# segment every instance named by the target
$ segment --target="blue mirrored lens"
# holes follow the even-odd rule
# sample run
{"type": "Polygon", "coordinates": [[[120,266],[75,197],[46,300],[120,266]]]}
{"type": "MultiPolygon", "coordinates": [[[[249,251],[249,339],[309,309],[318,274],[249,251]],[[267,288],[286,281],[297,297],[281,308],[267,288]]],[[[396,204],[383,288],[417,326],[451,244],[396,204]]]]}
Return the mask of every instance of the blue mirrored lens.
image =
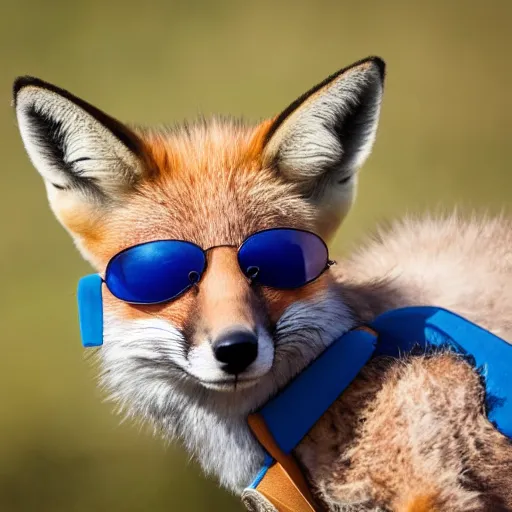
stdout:
{"type": "Polygon", "coordinates": [[[108,288],[114,296],[126,302],[147,304],[163,302],[171,299],[182,293],[201,277],[206,265],[205,255],[201,248],[191,243],[183,241],[164,240],[150,242],[129,248],[113,257],[107,267],[105,281],[108,288]]]}
{"type": "Polygon", "coordinates": [[[249,237],[242,245],[238,254],[239,263],[242,270],[249,277],[255,276],[254,280],[266,286],[284,289],[290,289],[299,287],[315,279],[325,270],[328,260],[328,250],[323,240],[313,233],[291,229],[274,229],[257,233],[249,237]]]}

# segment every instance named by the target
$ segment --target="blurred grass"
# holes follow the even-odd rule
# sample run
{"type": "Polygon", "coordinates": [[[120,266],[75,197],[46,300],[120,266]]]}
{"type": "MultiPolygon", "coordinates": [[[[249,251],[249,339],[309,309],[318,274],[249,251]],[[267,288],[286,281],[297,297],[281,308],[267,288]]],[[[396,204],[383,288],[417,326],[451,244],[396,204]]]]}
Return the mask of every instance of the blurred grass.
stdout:
{"type": "Polygon", "coordinates": [[[316,0],[308,2],[178,2],[150,0],[143,2],[77,2],[25,0],[0,4],[0,130],[3,158],[1,214],[2,222],[0,319],[2,324],[0,371],[0,510],[4,512],[45,511],[57,512],[169,510],[240,510],[236,500],[216,489],[215,483],[205,480],[177,447],[167,447],[132,425],[120,423],[95,387],[93,369],[83,361],[76,321],[74,294],[76,280],[89,270],[47,208],[43,185],[24,154],[9,104],[11,82],[16,75],[32,74],[61,85],[123,120],[145,123],[173,122],[202,113],[229,113],[257,119],[277,112],[306,89],[337,69],[370,54],[382,55],[388,62],[388,77],[379,135],[374,153],[362,175],[359,200],[337,238],[336,249],[345,250],[378,221],[434,207],[484,208],[491,211],[512,207],[511,129],[512,125],[512,69],[510,65],[512,2],[504,1],[357,2],[316,0]]]}

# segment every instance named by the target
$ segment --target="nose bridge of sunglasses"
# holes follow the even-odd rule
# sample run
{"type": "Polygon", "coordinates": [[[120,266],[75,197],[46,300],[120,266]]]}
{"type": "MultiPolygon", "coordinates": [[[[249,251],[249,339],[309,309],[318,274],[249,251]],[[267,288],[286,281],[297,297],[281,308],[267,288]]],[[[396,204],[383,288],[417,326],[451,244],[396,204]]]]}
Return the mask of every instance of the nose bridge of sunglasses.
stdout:
{"type": "Polygon", "coordinates": [[[205,276],[203,277],[202,286],[204,289],[205,284],[213,284],[220,293],[224,287],[226,292],[238,287],[247,288],[247,278],[241,270],[238,261],[238,247],[229,245],[223,245],[210,248],[205,251],[207,260],[207,266],[205,276]]]}
{"type": "Polygon", "coordinates": [[[263,316],[259,302],[252,289],[250,282],[241,271],[238,262],[236,247],[222,246],[208,251],[208,262],[207,269],[199,286],[200,292],[197,297],[197,306],[201,313],[201,321],[212,337],[235,326],[242,327],[251,332],[256,332],[262,323],[263,316]]]}

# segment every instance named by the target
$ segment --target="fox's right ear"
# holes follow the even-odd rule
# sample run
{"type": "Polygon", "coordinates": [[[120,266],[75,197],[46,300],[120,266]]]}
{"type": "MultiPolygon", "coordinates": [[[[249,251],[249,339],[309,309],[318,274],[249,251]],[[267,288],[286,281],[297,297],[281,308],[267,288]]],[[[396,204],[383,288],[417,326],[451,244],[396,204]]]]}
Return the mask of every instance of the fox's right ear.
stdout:
{"type": "Polygon", "coordinates": [[[59,88],[36,78],[20,77],[15,81],[13,91],[15,108],[20,132],[29,157],[45,181],[51,206],[59,217],[60,203],[70,206],[78,204],[93,203],[95,207],[118,198],[142,176],[144,167],[142,158],[141,143],[137,136],[122,124],[86,102],[59,88]]]}
{"type": "Polygon", "coordinates": [[[377,57],[369,57],[337,72],[301,96],[272,121],[264,142],[263,159],[264,163],[276,169],[283,178],[296,185],[299,192],[314,206],[318,216],[316,228],[326,237],[332,234],[351,206],[356,190],[357,172],[370,153],[376,135],[383,89],[385,66],[384,61],[377,57]]]}

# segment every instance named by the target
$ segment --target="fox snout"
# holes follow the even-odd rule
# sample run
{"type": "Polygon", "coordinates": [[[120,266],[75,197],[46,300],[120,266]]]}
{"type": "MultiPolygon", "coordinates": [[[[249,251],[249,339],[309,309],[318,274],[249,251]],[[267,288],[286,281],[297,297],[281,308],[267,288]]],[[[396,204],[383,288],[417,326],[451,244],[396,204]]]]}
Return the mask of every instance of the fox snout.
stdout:
{"type": "Polygon", "coordinates": [[[238,264],[236,248],[232,247],[218,247],[208,251],[206,271],[197,286],[197,308],[199,313],[194,336],[194,343],[201,343],[204,337],[209,338],[211,343],[215,343],[229,331],[256,332],[259,326],[265,323],[263,309],[249,279],[242,272],[238,264]]]}
{"type": "Polygon", "coordinates": [[[236,247],[216,247],[208,252],[207,269],[197,287],[194,321],[194,329],[190,339],[191,345],[189,356],[190,372],[204,384],[213,387],[236,381],[243,386],[244,382],[255,381],[270,370],[273,362],[274,352],[273,342],[268,330],[269,321],[260,298],[250,279],[243,274],[238,263],[236,247]]]}

